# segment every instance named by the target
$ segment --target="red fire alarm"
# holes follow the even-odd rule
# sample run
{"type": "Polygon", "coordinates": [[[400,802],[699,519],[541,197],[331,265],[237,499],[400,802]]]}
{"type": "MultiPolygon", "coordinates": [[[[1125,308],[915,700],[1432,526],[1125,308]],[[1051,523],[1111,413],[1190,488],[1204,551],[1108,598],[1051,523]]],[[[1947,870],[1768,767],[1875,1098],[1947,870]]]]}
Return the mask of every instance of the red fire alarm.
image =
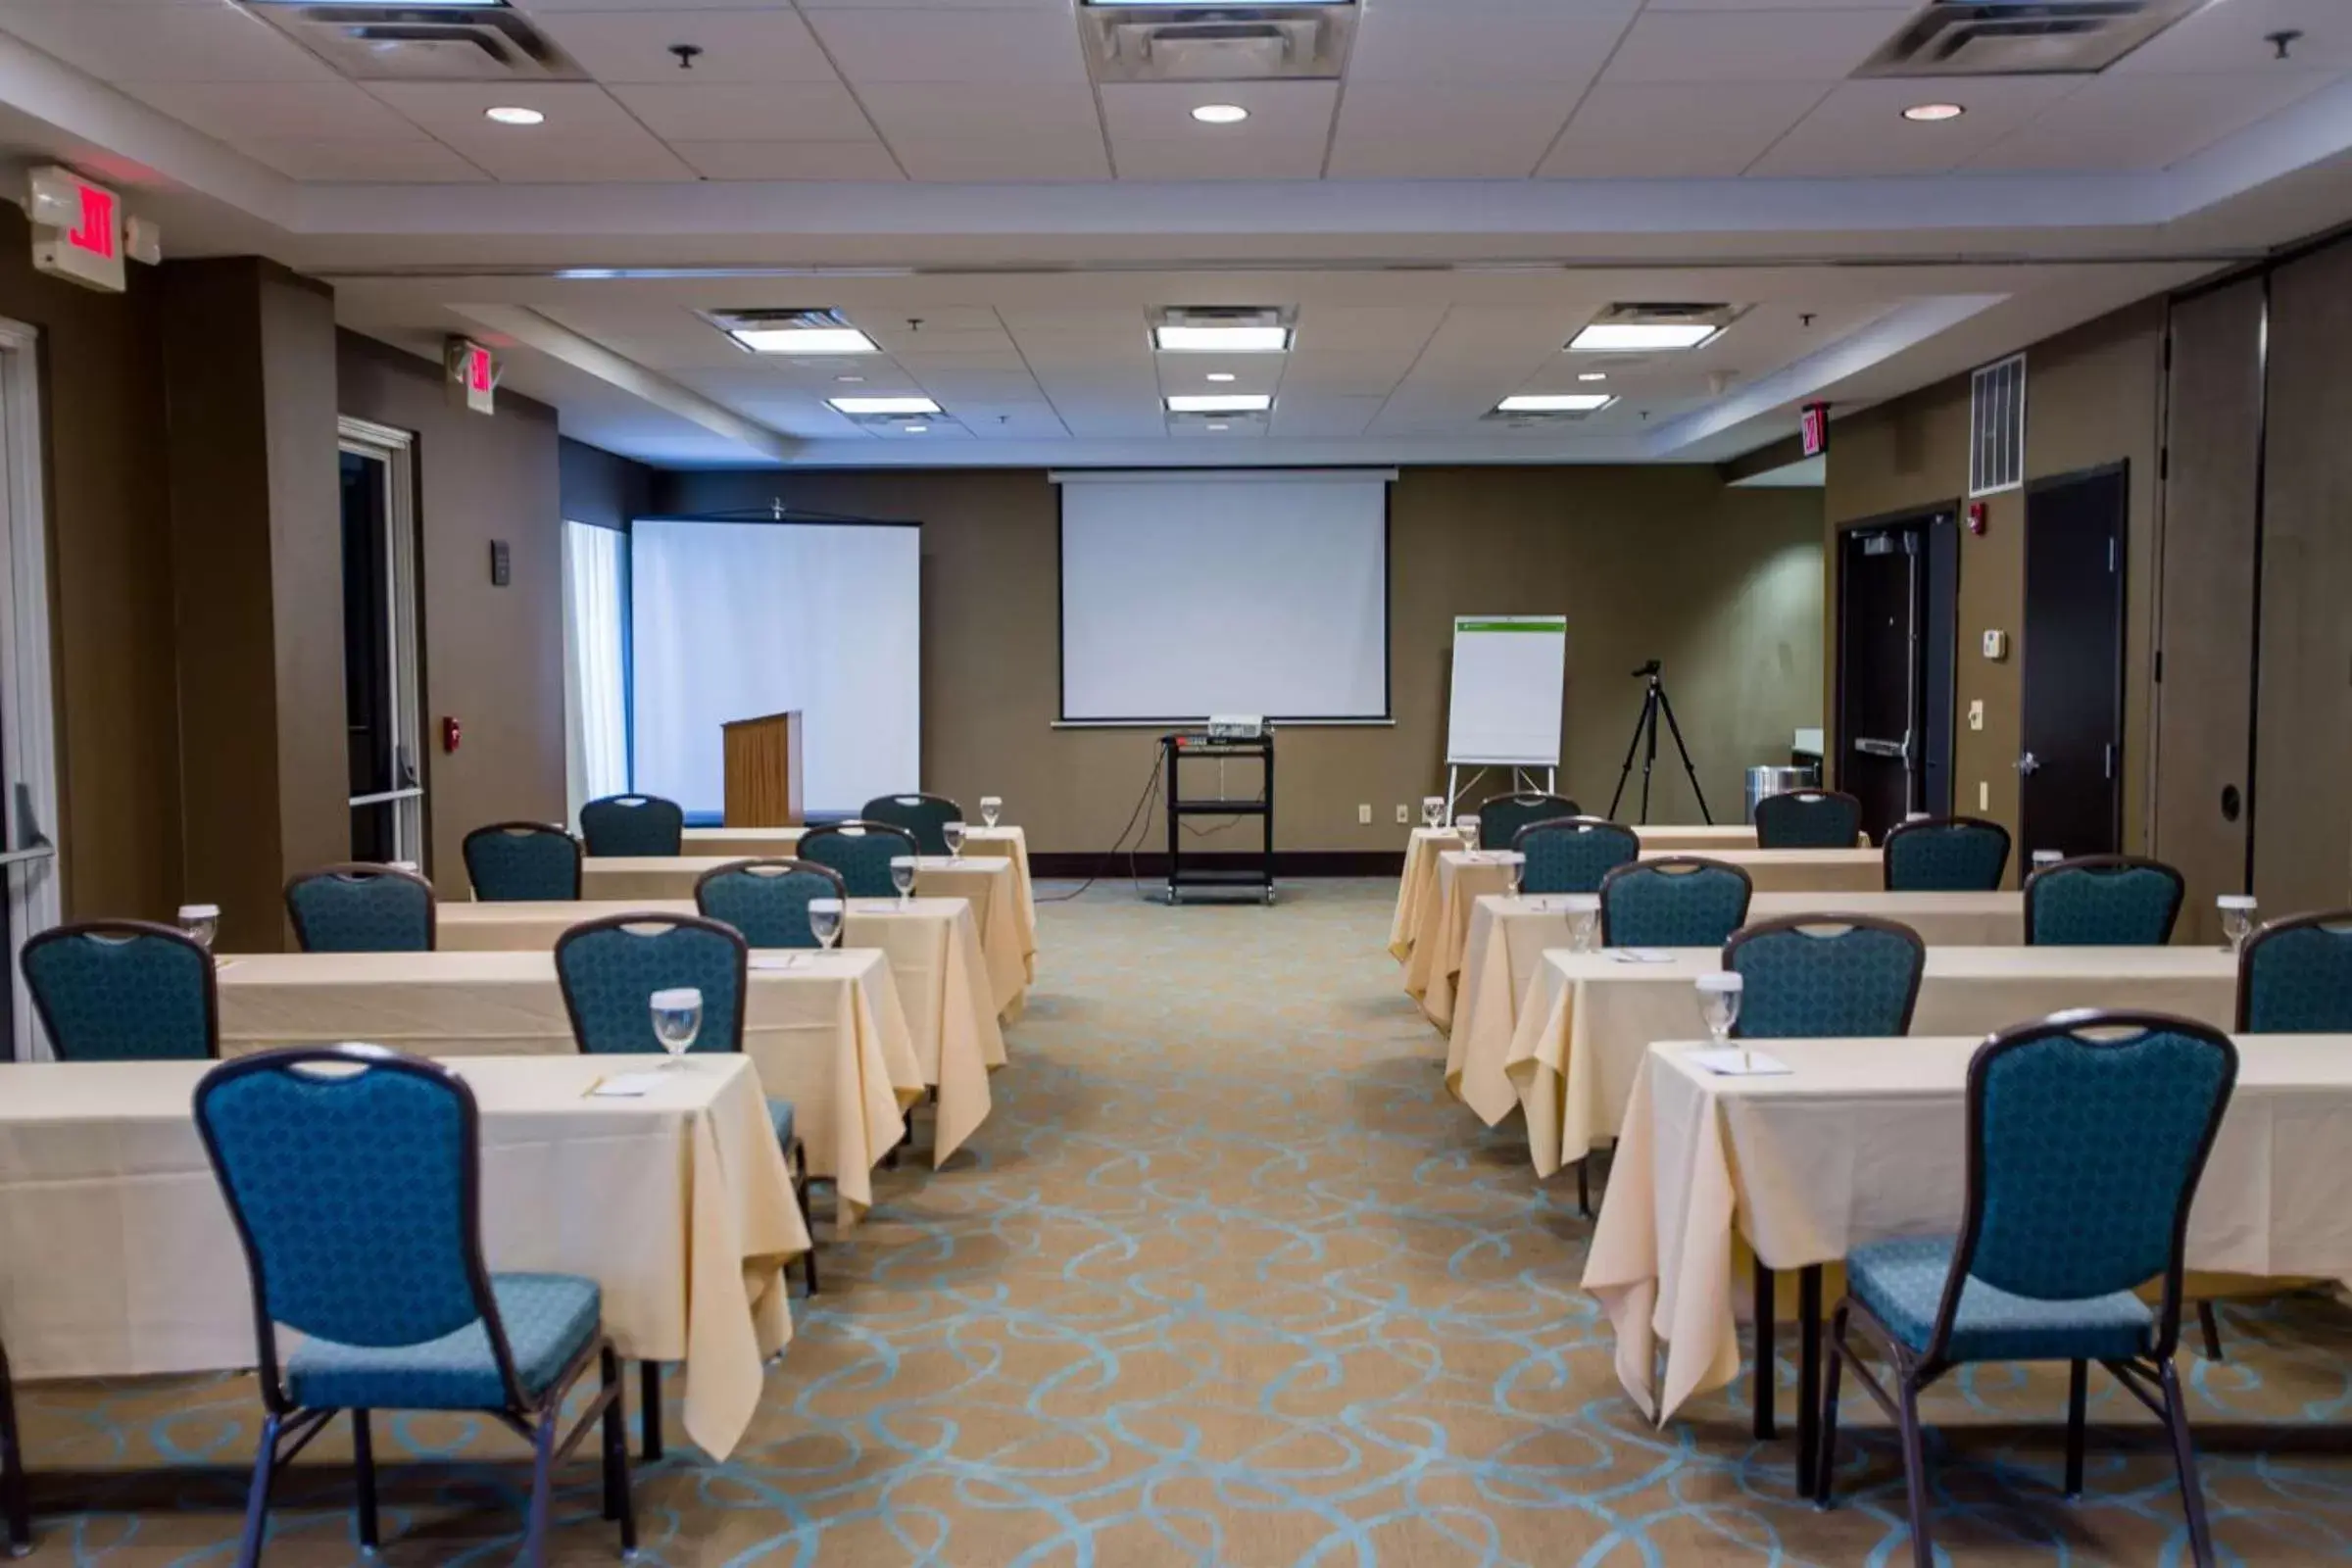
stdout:
{"type": "Polygon", "coordinates": [[[460,750],[462,739],[462,722],[455,716],[445,716],[441,722],[443,752],[454,755],[460,750]]]}
{"type": "Polygon", "coordinates": [[[1968,530],[1974,536],[1982,536],[1986,532],[1987,514],[1987,504],[1982,500],[1970,502],[1967,509],[1968,530]]]}

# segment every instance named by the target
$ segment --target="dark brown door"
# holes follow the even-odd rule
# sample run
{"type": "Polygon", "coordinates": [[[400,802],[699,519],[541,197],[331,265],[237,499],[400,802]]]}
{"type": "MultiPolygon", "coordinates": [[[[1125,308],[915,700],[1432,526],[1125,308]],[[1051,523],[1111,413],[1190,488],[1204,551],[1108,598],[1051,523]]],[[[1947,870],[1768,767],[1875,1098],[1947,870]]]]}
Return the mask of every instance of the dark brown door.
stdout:
{"type": "Polygon", "coordinates": [[[2056,850],[2069,857],[2115,852],[2121,846],[2121,704],[2124,558],[2128,472],[2121,464],[2036,482],[2028,490],[2021,756],[2021,819],[2027,852],[2056,850]]]}
{"type": "Polygon", "coordinates": [[[1847,531],[1841,540],[1839,668],[1840,705],[1837,784],[1861,801],[1863,826],[1875,841],[1906,814],[1914,798],[1913,737],[1917,728],[1921,680],[1918,609],[1921,589],[1921,534],[1915,524],[1898,522],[1884,526],[1866,525],[1847,531]]]}

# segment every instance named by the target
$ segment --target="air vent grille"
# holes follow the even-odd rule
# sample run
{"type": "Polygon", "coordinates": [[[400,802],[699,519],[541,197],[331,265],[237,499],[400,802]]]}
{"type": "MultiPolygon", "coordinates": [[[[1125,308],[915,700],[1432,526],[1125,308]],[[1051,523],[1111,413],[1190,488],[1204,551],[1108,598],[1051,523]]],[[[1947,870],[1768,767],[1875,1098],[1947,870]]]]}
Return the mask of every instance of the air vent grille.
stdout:
{"type": "Polygon", "coordinates": [[[1098,82],[1331,79],[1342,75],[1354,31],[1357,8],[1351,1],[1219,6],[1132,4],[1081,4],[1081,27],[1092,73],[1098,82]]]}
{"type": "Polygon", "coordinates": [[[246,9],[286,34],[350,79],[404,81],[543,81],[587,79],[585,72],[518,13],[503,5],[306,4],[298,0],[245,0],[246,9]]]}
{"type": "Polygon", "coordinates": [[[2208,0],[1931,0],[1854,74],[1858,76],[1956,76],[1991,74],[2096,74],[2205,4],[2208,0]]]}
{"type": "Polygon", "coordinates": [[[1969,494],[1972,498],[2021,487],[2023,480],[2025,438],[2026,358],[2020,354],[1978,369],[1972,374],[1969,494]]]}

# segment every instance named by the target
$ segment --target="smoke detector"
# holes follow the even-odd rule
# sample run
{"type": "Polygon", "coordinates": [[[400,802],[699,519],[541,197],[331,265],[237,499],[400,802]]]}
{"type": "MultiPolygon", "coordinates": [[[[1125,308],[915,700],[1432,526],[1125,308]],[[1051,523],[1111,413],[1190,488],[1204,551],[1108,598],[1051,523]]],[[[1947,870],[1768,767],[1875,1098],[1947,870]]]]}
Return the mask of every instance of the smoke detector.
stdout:
{"type": "Polygon", "coordinates": [[[385,4],[333,0],[243,0],[243,7],[353,80],[473,82],[586,80],[588,74],[514,10],[500,2],[385,4]]]}
{"type": "Polygon", "coordinates": [[[1853,74],[1862,77],[1943,76],[2097,73],[2205,5],[2210,0],[1931,0],[1853,74]]]}
{"type": "Polygon", "coordinates": [[[1133,0],[1086,0],[1077,8],[1090,68],[1097,82],[1186,81],[1243,81],[1336,78],[1342,74],[1354,32],[1358,8],[1353,0],[1308,0],[1275,4],[1139,3],[1133,0]]]}

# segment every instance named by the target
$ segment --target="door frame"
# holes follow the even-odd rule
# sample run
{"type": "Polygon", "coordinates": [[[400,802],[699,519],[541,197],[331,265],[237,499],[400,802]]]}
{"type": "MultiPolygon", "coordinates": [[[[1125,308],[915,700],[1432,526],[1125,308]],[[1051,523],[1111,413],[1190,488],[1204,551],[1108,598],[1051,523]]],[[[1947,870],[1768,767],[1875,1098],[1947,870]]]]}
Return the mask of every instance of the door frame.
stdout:
{"type": "Polygon", "coordinates": [[[348,416],[338,416],[338,452],[381,463],[385,469],[386,575],[392,644],[392,698],[395,756],[406,747],[416,783],[378,793],[348,798],[350,807],[389,803],[394,805],[396,858],[413,860],[429,875],[426,751],[423,744],[421,644],[417,608],[419,564],[415,492],[415,432],[348,416]]]}
{"type": "MultiPolygon", "coordinates": [[[[2131,522],[2130,459],[2120,459],[2029,480],[2024,487],[2020,614],[2019,727],[2020,760],[2026,751],[2024,727],[2027,685],[2033,675],[2031,638],[2025,634],[2031,619],[2032,509],[2034,496],[2051,488],[2111,476],[2119,478],[2123,504],[2114,537],[2114,560],[2110,570],[2116,629],[2115,686],[2111,694],[2112,749],[2108,777],[2112,785],[2110,836],[2119,847],[2124,844],[2124,774],[2130,638],[2128,581],[2131,563],[2129,553],[2131,522]]],[[[2018,801],[2018,826],[2020,841],[2032,842],[2025,810],[2025,780],[2021,773],[2018,801]]]]}
{"type": "Polygon", "coordinates": [[[59,818],[55,706],[45,486],[40,332],[32,325],[0,318],[0,447],[7,466],[0,547],[0,773],[15,784],[0,807],[0,875],[5,877],[9,1006],[20,1059],[45,1059],[52,1054],[24,986],[13,983],[24,939],[62,922],[63,853],[51,833],[59,818]]]}
{"type": "MultiPolygon", "coordinates": [[[[1825,744],[1825,787],[1842,787],[1842,769],[1848,739],[1843,730],[1845,696],[1845,630],[1848,588],[1843,553],[1850,533],[1918,525],[1922,548],[1917,558],[1913,626],[1915,710],[1912,738],[1914,757],[1906,760],[1912,793],[1924,787],[1929,737],[1924,733],[1927,711],[1925,681],[1933,665],[1923,647],[1927,632],[1926,598],[1933,586],[1928,557],[1933,519],[1938,515],[1961,516],[1962,502],[1955,500],[1906,507],[1836,524],[1832,564],[1837,579],[1832,620],[1835,636],[1831,654],[1832,718],[1825,744]]],[[[1945,705],[1947,721],[1956,729],[1957,619],[1954,615],[1955,643],[1949,672],[1952,690],[1945,705]]],[[[1947,771],[1955,737],[1948,732],[1943,738],[1947,771]]],[[[1956,559],[1951,588],[1956,610],[1958,591],[1958,563],[1956,559]]]]}

